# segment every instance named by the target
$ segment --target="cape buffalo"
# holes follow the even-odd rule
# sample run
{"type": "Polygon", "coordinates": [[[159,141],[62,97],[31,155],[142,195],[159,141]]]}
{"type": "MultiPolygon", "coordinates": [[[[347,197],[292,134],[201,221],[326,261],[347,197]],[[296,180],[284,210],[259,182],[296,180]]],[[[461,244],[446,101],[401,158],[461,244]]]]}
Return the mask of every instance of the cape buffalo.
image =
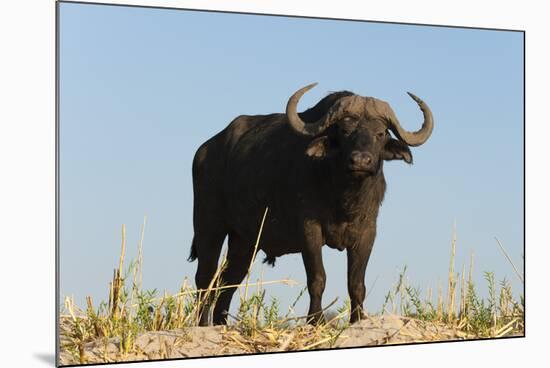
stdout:
{"type": "MultiPolygon", "coordinates": [[[[301,253],[307,276],[307,284],[310,297],[309,317],[311,322],[318,322],[322,317],[321,301],[326,279],[322,258],[322,245],[347,251],[347,285],[351,303],[351,323],[363,318],[362,307],[365,296],[365,272],[375,237],[377,216],[386,188],[383,167],[384,160],[403,160],[411,165],[413,159],[409,146],[418,146],[428,141],[434,126],[432,114],[427,104],[410,92],[410,97],[419,105],[424,117],[422,127],[416,132],[405,131],[389,104],[376,98],[359,96],[347,91],[331,93],[311,108],[297,114],[297,104],[304,93],[314,87],[316,83],[300,89],[289,98],[285,113],[262,115],[242,115],[234,119],[227,127],[200,146],[195,155],[193,163],[194,211],[194,235],[189,260],[199,259],[195,282],[199,289],[207,289],[215,274],[223,242],[228,235],[227,266],[221,276],[224,285],[240,284],[248,271],[264,209],[269,208],[259,247],[267,255],[264,261],[274,265],[276,257],[291,253],[301,253]]],[[[213,324],[225,324],[232,295],[236,292],[235,288],[222,291],[214,307],[213,324]]],[[[202,313],[200,325],[208,324],[208,313],[202,313]]]]}

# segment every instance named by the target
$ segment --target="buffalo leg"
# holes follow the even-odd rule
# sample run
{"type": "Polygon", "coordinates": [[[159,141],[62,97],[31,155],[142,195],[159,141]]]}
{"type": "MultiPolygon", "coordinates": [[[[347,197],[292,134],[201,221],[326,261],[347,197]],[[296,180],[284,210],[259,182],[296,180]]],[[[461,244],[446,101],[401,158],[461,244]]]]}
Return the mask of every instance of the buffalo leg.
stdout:
{"type": "MultiPolygon", "coordinates": [[[[228,243],[227,267],[223,272],[221,278],[224,285],[237,285],[241,283],[247,273],[253,253],[253,249],[235,233],[230,233],[228,243]]],[[[217,300],[214,310],[213,317],[213,321],[214,325],[227,324],[227,314],[229,310],[232,298],[237,288],[232,288],[222,289],[217,300]]]]}
{"type": "MultiPolygon", "coordinates": [[[[204,290],[208,288],[217,270],[219,257],[225,236],[225,232],[206,231],[201,233],[196,232],[192,243],[196,246],[198,262],[197,271],[195,277],[195,281],[198,289],[204,290]]],[[[208,295],[204,291],[198,293],[198,300],[200,304],[198,312],[200,317],[199,326],[208,326],[208,312],[212,299],[212,294],[208,295]]]]}
{"type": "Polygon", "coordinates": [[[356,247],[347,249],[347,258],[348,288],[351,304],[351,308],[350,323],[353,323],[363,318],[364,318],[363,309],[363,305],[365,297],[365,275],[366,269],[372,248],[374,239],[374,234],[371,234],[366,241],[356,247]]]}
{"type": "Polygon", "coordinates": [[[320,233],[320,229],[314,233],[309,234],[306,244],[302,252],[302,256],[306,272],[308,290],[310,298],[310,305],[308,315],[308,321],[315,324],[321,322],[323,319],[322,308],[322,295],[325,289],[326,277],[322,257],[322,242],[320,233]]]}

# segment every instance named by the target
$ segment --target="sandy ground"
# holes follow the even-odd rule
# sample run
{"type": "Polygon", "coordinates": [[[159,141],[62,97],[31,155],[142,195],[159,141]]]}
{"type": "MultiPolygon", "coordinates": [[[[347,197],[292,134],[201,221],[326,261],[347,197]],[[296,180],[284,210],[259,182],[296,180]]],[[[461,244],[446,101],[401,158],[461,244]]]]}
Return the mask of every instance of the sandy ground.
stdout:
{"type": "MultiPolygon", "coordinates": [[[[173,358],[201,357],[296,350],[304,350],[292,340],[298,338],[290,331],[284,336],[272,337],[271,343],[261,344],[252,344],[241,336],[238,332],[229,327],[215,326],[211,327],[196,327],[179,330],[142,333],[136,340],[136,351],[123,356],[119,350],[119,338],[93,341],[84,345],[86,363],[96,363],[173,358]]],[[[345,329],[333,344],[332,348],[345,347],[354,347],[431,341],[462,340],[466,338],[464,334],[444,326],[392,315],[370,317],[345,329]]],[[[80,364],[76,355],[68,351],[61,351],[60,360],[61,365],[80,364]]],[[[306,347],[307,350],[331,348],[328,342],[315,344],[306,347]]],[[[270,340],[268,335],[264,340],[270,340]]]]}

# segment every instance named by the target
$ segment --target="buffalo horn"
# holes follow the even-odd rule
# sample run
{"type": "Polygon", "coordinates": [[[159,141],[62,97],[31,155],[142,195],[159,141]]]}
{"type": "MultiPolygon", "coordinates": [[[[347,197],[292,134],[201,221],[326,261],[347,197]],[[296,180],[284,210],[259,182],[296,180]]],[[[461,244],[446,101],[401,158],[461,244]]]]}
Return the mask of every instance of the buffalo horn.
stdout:
{"type": "Polygon", "coordinates": [[[430,109],[426,103],[418,97],[411,93],[407,92],[410,97],[418,104],[423,113],[424,121],[421,128],[415,132],[411,132],[404,130],[395,115],[391,116],[389,129],[393,131],[397,137],[410,146],[419,146],[426,142],[431,135],[434,125],[432,113],[430,109]]]}
{"type": "Polygon", "coordinates": [[[326,116],[321,118],[317,121],[313,123],[305,123],[299,116],[297,112],[297,106],[300,99],[305,93],[317,85],[317,83],[313,83],[302,88],[297,91],[292,95],[288,101],[286,109],[286,114],[289,123],[293,130],[302,135],[309,136],[314,136],[320,133],[326,129],[328,125],[326,123],[326,116]]]}

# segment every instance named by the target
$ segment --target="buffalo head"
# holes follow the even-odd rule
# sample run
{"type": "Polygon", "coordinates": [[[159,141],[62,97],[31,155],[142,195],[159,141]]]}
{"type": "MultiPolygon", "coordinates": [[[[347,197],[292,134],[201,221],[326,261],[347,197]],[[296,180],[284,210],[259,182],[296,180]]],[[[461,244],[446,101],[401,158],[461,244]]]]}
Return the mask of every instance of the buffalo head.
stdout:
{"type": "Polygon", "coordinates": [[[424,121],[420,130],[413,132],[404,130],[392,109],[387,102],[375,98],[358,96],[350,93],[337,99],[320,118],[312,122],[304,122],[297,112],[297,105],[302,95],[317,84],[313,83],[299,90],[292,95],[288,102],[286,112],[288,123],[296,133],[311,138],[306,150],[306,155],[316,160],[330,158],[333,165],[355,178],[361,178],[376,173],[380,167],[382,160],[403,160],[408,163],[412,163],[412,156],[409,146],[419,146],[427,141],[433,131],[433,118],[430,109],[421,99],[410,93],[411,98],[418,104],[424,115],[424,121]],[[397,139],[390,137],[389,130],[393,133],[397,139]]]}

